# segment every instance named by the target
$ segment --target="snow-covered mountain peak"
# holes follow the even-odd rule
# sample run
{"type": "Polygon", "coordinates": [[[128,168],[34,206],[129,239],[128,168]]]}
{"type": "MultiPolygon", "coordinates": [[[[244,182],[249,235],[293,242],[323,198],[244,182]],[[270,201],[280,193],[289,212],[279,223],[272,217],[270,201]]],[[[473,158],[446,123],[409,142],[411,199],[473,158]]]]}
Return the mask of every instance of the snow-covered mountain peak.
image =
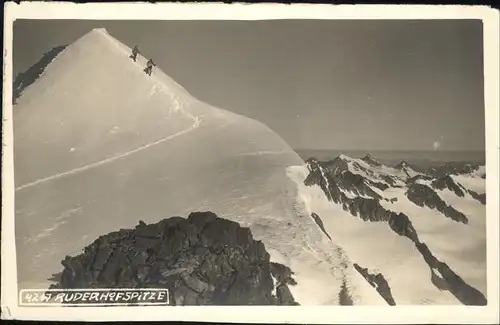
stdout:
{"type": "Polygon", "coordinates": [[[480,171],[482,167],[475,167],[457,164],[446,174],[444,169],[438,174],[423,172],[416,173],[409,164],[393,167],[371,164],[366,157],[360,159],[341,155],[330,161],[307,160],[307,170],[302,171],[298,168],[289,170],[290,177],[296,181],[306,212],[314,217],[327,237],[337,242],[342,248],[356,269],[384,299],[389,304],[418,304],[422,303],[480,305],[485,305],[485,277],[479,278],[476,273],[476,260],[471,258],[464,264],[463,255],[454,253],[484,245],[485,203],[484,179],[476,175],[455,173],[469,170],[480,171]],[[449,240],[456,237],[465,239],[459,243],[449,240]],[[420,287],[408,289],[415,280],[420,287]]]}
{"type": "Polygon", "coordinates": [[[23,91],[14,109],[16,206],[17,243],[20,269],[20,283],[35,282],[44,283],[57,268],[61,259],[85,247],[90,239],[111,231],[136,225],[139,218],[145,222],[155,222],[166,216],[186,215],[194,211],[211,211],[251,229],[256,239],[263,242],[273,260],[293,269],[298,284],[289,290],[300,304],[330,304],[338,302],[345,266],[339,267],[341,261],[332,242],[322,237],[313,220],[296,214],[295,186],[284,172],[288,166],[303,165],[303,161],[280,136],[258,121],[203,103],[187,93],[157,66],[150,77],[143,72],[148,57],[138,56],[135,63],[130,57],[131,49],[100,29],[91,31],[63,50],[47,65],[39,78],[23,91]],[[58,222],[53,219],[77,212],[79,217],[58,222]],[[325,286],[332,289],[319,294],[317,289],[325,286]],[[50,250],[50,256],[38,253],[50,250]],[[33,250],[33,242],[41,249],[33,250]]]}
{"type": "Polygon", "coordinates": [[[368,153],[360,160],[362,160],[370,165],[375,166],[380,166],[381,164],[380,162],[376,160],[368,153]]]}
{"type": "Polygon", "coordinates": [[[344,154],[340,154],[337,158],[344,161],[349,161],[354,159],[344,154]]]}

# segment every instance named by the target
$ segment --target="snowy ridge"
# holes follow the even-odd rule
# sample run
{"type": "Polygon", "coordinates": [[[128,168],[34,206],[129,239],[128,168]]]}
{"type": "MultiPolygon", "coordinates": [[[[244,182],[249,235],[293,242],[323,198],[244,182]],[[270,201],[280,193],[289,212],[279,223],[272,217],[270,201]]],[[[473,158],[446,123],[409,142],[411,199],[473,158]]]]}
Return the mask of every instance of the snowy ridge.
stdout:
{"type": "MultiPolygon", "coordinates": [[[[482,304],[486,293],[485,236],[485,205],[470,194],[461,195],[459,188],[473,187],[479,192],[485,181],[481,177],[463,174],[453,176],[454,183],[443,178],[435,179],[423,173],[416,173],[412,178],[399,168],[392,168],[375,162],[371,163],[341,155],[332,162],[315,162],[312,158],[303,166],[288,167],[288,175],[297,185],[299,194],[297,200],[303,203],[305,212],[320,215],[326,230],[336,244],[341,246],[349,260],[369,269],[376,269],[386,279],[396,304],[482,304]],[[437,210],[424,205],[420,207],[407,196],[407,190],[413,188],[414,184],[424,186],[446,205],[466,215],[470,221],[465,225],[452,219],[443,217],[444,212],[454,212],[437,210]],[[408,238],[394,232],[397,226],[391,224],[404,216],[408,217],[416,233],[408,238]],[[395,213],[390,220],[390,227],[383,220],[388,213],[395,213]],[[345,178],[346,173],[353,173],[363,178],[345,178]],[[326,175],[320,171],[324,168],[311,166],[310,162],[328,169],[326,175]],[[317,176],[316,181],[306,179],[315,171],[317,176]],[[367,196],[365,188],[370,188],[374,192],[367,196]],[[369,207],[375,208],[374,201],[380,206],[372,211],[369,207]],[[374,214],[381,215],[382,219],[373,218],[374,214]],[[334,190],[336,194],[334,200],[330,199],[334,190]],[[465,186],[456,180],[471,184],[465,186]],[[384,182],[388,187],[376,185],[384,182]],[[444,281],[445,290],[439,283],[444,281]],[[415,288],[411,283],[419,283],[415,288]]],[[[358,291],[369,292],[377,288],[370,286],[357,285],[358,291]]],[[[435,198],[422,198],[428,202],[435,198]]],[[[376,298],[378,293],[372,293],[376,298]]]]}
{"type": "Polygon", "coordinates": [[[18,75],[15,79],[13,85],[13,105],[17,104],[17,99],[23,94],[24,90],[28,88],[42,76],[49,65],[56,60],[59,54],[63,52],[66,48],[66,46],[59,46],[52,49],[44,54],[40,60],[26,71],[18,75]]]}
{"type": "Polygon", "coordinates": [[[16,171],[16,239],[20,287],[47,287],[47,279],[56,272],[64,255],[75,255],[101,234],[135,226],[139,219],[150,224],[168,216],[187,215],[194,211],[210,211],[250,228],[255,239],[263,242],[273,261],[279,262],[292,270],[297,284],[289,286],[295,300],[302,305],[325,305],[338,304],[344,282],[349,294],[356,296],[355,289],[349,287],[350,270],[345,265],[343,252],[319,229],[310,215],[298,215],[295,210],[296,187],[285,174],[285,167],[301,164],[303,160],[274,132],[258,121],[211,106],[194,98],[156,66],[151,77],[143,72],[145,60],[141,55],[135,63],[129,58],[130,48],[117,41],[104,30],[97,29],[90,32],[69,46],[46,70],[44,75],[20,96],[14,119],[16,171]],[[74,210],[78,212],[60,222],[55,218],[74,210]],[[37,238],[36,250],[29,238],[37,238]]]}
{"type": "Polygon", "coordinates": [[[362,159],[354,158],[341,154],[338,158],[344,161],[348,164],[348,170],[355,174],[362,176],[367,179],[375,181],[384,183],[388,185],[392,185],[388,180],[393,180],[398,185],[404,185],[404,181],[409,177],[405,172],[392,167],[386,166],[381,164],[377,166],[371,165],[362,159]]]}
{"type": "MultiPolygon", "coordinates": [[[[38,165],[19,158],[19,164],[32,165],[34,176],[26,175],[27,180],[18,180],[16,190],[22,190],[38,184],[93,168],[123,158],[187,133],[199,127],[201,123],[201,117],[187,108],[190,102],[190,96],[184,89],[164,75],[158,68],[150,78],[143,73],[140,63],[134,64],[128,57],[130,49],[110,36],[102,29],[96,29],[87,34],[65,49],[47,68],[37,82],[38,88],[43,87],[47,89],[44,93],[34,93],[33,87],[29,87],[21,97],[15,113],[24,123],[15,126],[17,139],[23,147],[27,137],[31,143],[39,142],[38,148],[51,146],[46,150],[55,150],[53,139],[66,133],[64,142],[69,143],[58,151],[70,151],[60,162],[63,166],[49,174],[46,167],[44,174],[37,173],[38,165]],[[62,96],[57,96],[58,106],[51,108],[56,116],[61,116],[60,121],[48,120],[29,106],[53,106],[45,102],[53,101],[53,93],[59,89],[63,90],[62,96]],[[88,136],[84,142],[72,134],[75,114],[81,115],[76,120],[87,122],[95,135],[88,136]],[[158,121],[154,127],[148,126],[149,137],[139,133],[133,134],[141,122],[150,123],[141,109],[149,111],[152,118],[158,121]],[[39,140],[33,139],[33,131],[40,127],[38,120],[46,120],[45,124],[51,131],[39,140]],[[68,86],[75,83],[70,80],[79,79],[92,83],[96,80],[101,80],[101,84],[85,88],[80,87],[72,89],[68,86]],[[137,94],[136,98],[121,96],[108,102],[99,101],[108,93],[120,93],[124,92],[137,94]],[[82,156],[93,156],[101,159],[87,160],[85,164],[76,165],[73,161],[82,161],[82,156]],[[100,116],[102,122],[96,123],[94,117],[102,113],[113,114],[108,118],[100,116]],[[107,143],[102,143],[101,139],[107,138],[106,133],[116,134],[107,143]],[[98,70],[93,68],[100,60],[102,67],[98,70]],[[118,111],[119,108],[125,108],[127,116],[118,111]],[[86,100],[74,98],[71,93],[81,96],[86,100]],[[130,139],[117,146],[123,137],[130,139]],[[61,108],[74,108],[62,113],[61,108]],[[119,84],[115,82],[116,77],[122,79],[119,84]],[[96,155],[91,152],[96,150],[101,151],[96,155]],[[74,64],[74,57],[80,60],[74,64]],[[113,107],[114,112],[105,107],[113,107]],[[71,121],[69,125],[64,120],[71,121]],[[162,121],[166,122],[162,128],[162,121]]],[[[54,153],[60,157],[62,152],[54,153]]]]}

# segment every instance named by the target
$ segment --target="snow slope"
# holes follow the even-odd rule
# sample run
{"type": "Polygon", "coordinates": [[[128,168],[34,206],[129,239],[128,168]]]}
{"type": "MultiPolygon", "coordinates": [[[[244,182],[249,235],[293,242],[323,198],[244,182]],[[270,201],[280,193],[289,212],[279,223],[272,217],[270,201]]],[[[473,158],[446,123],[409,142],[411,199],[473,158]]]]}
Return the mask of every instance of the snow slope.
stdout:
{"type": "Polygon", "coordinates": [[[193,211],[213,211],[221,217],[237,221],[251,229],[255,238],[263,241],[274,260],[290,267],[298,284],[290,289],[300,304],[337,304],[341,284],[349,274],[336,245],[326,238],[309,216],[297,214],[295,210],[297,188],[286,174],[286,167],[303,164],[302,159],[275,133],[259,122],[200,102],[156,67],[151,78],[142,72],[146,58],[140,57],[137,64],[129,59],[130,48],[119,42],[101,28],[90,32],[60,53],[36,82],[25,89],[14,108],[16,207],[16,239],[18,263],[18,280],[20,288],[48,287],[51,274],[60,271],[60,261],[67,255],[74,255],[100,235],[122,228],[134,227],[140,219],[148,223],[176,215],[186,216],[193,211]]]}
{"type": "MultiPolygon", "coordinates": [[[[352,263],[357,263],[374,271],[382,273],[387,280],[397,305],[426,304],[440,304],[453,305],[462,303],[447,290],[440,290],[431,281],[431,270],[411,240],[394,232],[385,221],[367,221],[344,210],[341,203],[335,203],[327,199],[331,192],[322,188],[318,185],[305,185],[305,181],[311,171],[310,162],[305,165],[292,166],[287,169],[288,177],[294,181],[298,189],[298,199],[305,214],[315,213],[321,217],[325,227],[334,242],[338,244],[352,263]]],[[[447,189],[435,191],[443,201],[466,215],[469,220],[468,224],[459,223],[443,216],[439,211],[425,207],[419,207],[406,197],[407,184],[412,176],[405,173],[401,170],[382,165],[371,165],[361,159],[355,159],[341,154],[334,162],[326,162],[323,166],[330,166],[330,173],[341,176],[346,170],[363,177],[363,186],[367,186],[382,197],[379,201],[382,207],[389,211],[406,214],[412,223],[421,241],[427,245],[436,258],[444,262],[467,283],[486,295],[486,219],[485,206],[468,194],[462,197],[447,189]],[[389,188],[379,189],[369,182],[385,183],[389,188]]],[[[484,193],[484,179],[475,175],[456,175],[453,179],[466,188],[471,187],[480,193],[484,193]]],[[[348,193],[339,186],[339,191],[345,194],[348,199],[368,197],[362,194],[348,193]]],[[[332,186],[332,177],[328,178],[320,164],[320,173],[325,185],[332,186]]],[[[366,301],[371,289],[358,283],[359,290],[363,292],[366,301]]],[[[417,179],[415,182],[431,186],[431,180],[417,179]]],[[[371,303],[376,301],[372,296],[371,303]]]]}

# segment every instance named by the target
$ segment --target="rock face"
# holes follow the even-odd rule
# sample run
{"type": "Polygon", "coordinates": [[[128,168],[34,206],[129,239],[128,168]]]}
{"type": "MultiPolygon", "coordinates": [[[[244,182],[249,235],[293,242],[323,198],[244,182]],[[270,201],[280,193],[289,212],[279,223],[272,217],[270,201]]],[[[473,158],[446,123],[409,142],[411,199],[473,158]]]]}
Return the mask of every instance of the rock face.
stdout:
{"type": "Polygon", "coordinates": [[[436,258],[425,243],[419,242],[415,243],[416,247],[421,254],[431,270],[431,281],[441,290],[448,290],[460,301],[465,305],[470,305],[483,306],[487,304],[487,299],[481,292],[468,284],[445,263],[436,258]],[[436,271],[440,273],[436,275],[436,271]]]}
{"type": "Polygon", "coordinates": [[[376,160],[368,153],[362,158],[361,159],[367,163],[372,166],[381,166],[381,163],[376,160]]]}
{"type": "Polygon", "coordinates": [[[470,190],[468,190],[468,193],[475,199],[484,205],[486,205],[486,194],[484,193],[480,194],[474,191],[470,190]]]}
{"type": "Polygon", "coordinates": [[[361,218],[365,221],[376,222],[387,222],[393,231],[402,236],[413,238],[416,234],[408,217],[403,213],[395,213],[384,208],[380,203],[382,197],[373,191],[366,183],[362,176],[346,171],[340,171],[337,167],[337,173],[327,172],[314,158],[307,161],[310,172],[304,182],[305,186],[319,185],[328,199],[333,202],[341,205],[345,211],[349,211],[351,215],[361,218]],[[373,198],[367,197],[355,196],[354,198],[348,197],[343,190],[347,190],[358,195],[367,195],[372,194],[373,198]],[[352,175],[349,179],[343,175],[352,175]]]}
{"type": "Polygon", "coordinates": [[[393,306],[397,305],[392,295],[391,290],[386,279],[381,273],[371,274],[368,269],[360,266],[356,263],[352,264],[356,270],[366,279],[371,286],[375,288],[380,295],[384,298],[389,305],[393,306]]]}
{"type": "Polygon", "coordinates": [[[16,104],[16,100],[20,97],[24,89],[35,82],[40,76],[48,65],[53,61],[55,57],[67,47],[66,45],[52,48],[51,50],[43,54],[42,58],[38,62],[32,66],[25,72],[18,75],[15,79],[13,85],[13,104],[16,104]]]}
{"type": "Polygon", "coordinates": [[[465,194],[462,188],[454,182],[450,175],[446,175],[437,179],[432,182],[432,186],[433,188],[442,190],[444,189],[448,189],[454,192],[456,195],[460,197],[464,197],[465,194]]]}
{"type": "Polygon", "coordinates": [[[407,186],[408,186],[421,180],[424,181],[432,181],[433,179],[433,177],[426,175],[420,174],[418,175],[417,175],[408,179],[407,180],[406,182],[407,186]]]}
{"type": "Polygon", "coordinates": [[[468,218],[464,214],[450,206],[447,205],[433,190],[433,189],[426,185],[415,183],[408,188],[406,195],[410,201],[417,205],[422,207],[426,206],[432,209],[436,209],[449,218],[455,221],[460,222],[466,224],[468,223],[468,218]]]}
{"type": "Polygon", "coordinates": [[[135,229],[122,230],[102,236],[86,248],[82,254],[74,257],[67,257],[62,263],[65,269],[61,272],[59,283],[52,285],[52,288],[68,289],[79,288],[169,288],[170,301],[175,305],[256,305],[297,304],[287,286],[297,284],[292,278],[293,272],[285,266],[275,263],[270,263],[270,257],[262,242],[253,240],[251,231],[235,222],[220,218],[210,212],[197,212],[190,214],[188,218],[175,217],[163,220],[155,224],[147,224],[140,222],[135,229]],[[272,295],[274,287],[271,274],[278,279],[277,296],[272,295]]]}
{"type": "Polygon", "coordinates": [[[311,216],[316,223],[320,228],[322,231],[330,240],[331,242],[332,238],[331,237],[326,230],[324,224],[322,220],[317,214],[313,212],[311,215],[311,216]]]}

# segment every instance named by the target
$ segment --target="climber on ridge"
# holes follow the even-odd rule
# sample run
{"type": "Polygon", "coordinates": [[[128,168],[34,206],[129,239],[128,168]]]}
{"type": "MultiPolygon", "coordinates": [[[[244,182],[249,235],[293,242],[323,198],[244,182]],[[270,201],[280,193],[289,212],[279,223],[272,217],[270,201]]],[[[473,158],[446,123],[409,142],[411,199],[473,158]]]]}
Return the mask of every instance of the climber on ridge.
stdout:
{"type": "Polygon", "coordinates": [[[136,63],[137,55],[140,53],[137,45],[132,49],[132,53],[129,58],[133,59],[134,63],[135,61],[136,63]]]}
{"type": "Polygon", "coordinates": [[[147,61],[146,68],[145,67],[144,72],[150,76],[151,76],[152,70],[155,65],[156,67],[156,64],[152,61],[154,60],[150,59],[147,61]]]}

